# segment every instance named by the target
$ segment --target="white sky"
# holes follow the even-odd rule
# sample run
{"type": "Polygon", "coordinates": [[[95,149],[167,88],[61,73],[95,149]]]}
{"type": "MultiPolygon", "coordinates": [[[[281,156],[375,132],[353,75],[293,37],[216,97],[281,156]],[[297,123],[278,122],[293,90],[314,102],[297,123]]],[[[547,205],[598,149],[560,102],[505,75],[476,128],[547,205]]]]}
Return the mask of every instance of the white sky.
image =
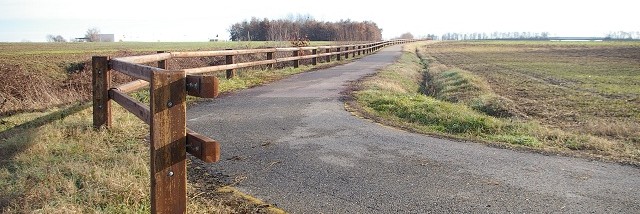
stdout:
{"type": "Polygon", "coordinates": [[[46,34],[61,35],[66,38],[82,37],[88,28],[97,27],[104,33],[116,33],[116,40],[123,39],[127,41],[206,41],[218,34],[221,39],[229,39],[227,30],[231,24],[253,17],[275,19],[282,18],[292,14],[309,14],[319,21],[337,21],[341,19],[349,19],[357,21],[375,21],[383,30],[383,38],[395,37],[405,32],[410,32],[417,36],[433,33],[438,35],[448,32],[476,32],[511,31],[550,32],[552,36],[603,36],[610,31],[640,31],[640,19],[639,4],[629,0],[582,1],[542,0],[527,1],[487,0],[453,0],[419,1],[396,0],[392,1],[318,0],[311,1],[299,0],[226,0],[222,1],[186,0],[175,1],[150,0],[0,0],[0,42],[45,41],[46,34]]]}

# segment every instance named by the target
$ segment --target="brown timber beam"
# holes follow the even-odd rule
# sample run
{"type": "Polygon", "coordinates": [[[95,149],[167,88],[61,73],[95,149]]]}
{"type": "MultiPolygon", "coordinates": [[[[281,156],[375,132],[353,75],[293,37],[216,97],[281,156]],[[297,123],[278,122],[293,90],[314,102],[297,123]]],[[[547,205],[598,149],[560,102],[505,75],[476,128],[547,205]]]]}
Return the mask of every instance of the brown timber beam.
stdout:
{"type": "Polygon", "coordinates": [[[315,55],[319,54],[317,53],[318,51],[317,49],[313,49],[312,51],[312,55],[316,56],[313,58],[312,59],[312,65],[315,65],[313,66],[317,65],[318,59],[319,58],[315,55]]]}
{"type": "Polygon", "coordinates": [[[150,145],[151,201],[151,213],[186,213],[186,138],[185,71],[154,71],[151,80],[150,109],[150,126],[151,140],[150,145]]]}
{"type": "Polygon", "coordinates": [[[94,128],[99,128],[103,126],[109,128],[112,124],[111,109],[111,105],[109,97],[108,92],[111,86],[111,72],[109,66],[109,57],[103,56],[93,56],[92,59],[92,74],[93,104],[93,124],[94,128]]]}
{"type": "MultiPolygon", "coordinates": [[[[226,72],[226,78],[229,79],[234,78],[236,76],[236,72],[235,69],[228,69],[226,72]]],[[[227,65],[234,64],[234,55],[226,55],[226,63],[227,65]]],[[[225,49],[228,50],[233,50],[231,49],[225,49]]]]}
{"type": "MultiPolygon", "coordinates": [[[[300,64],[300,60],[298,59],[294,60],[293,61],[293,66],[294,68],[298,68],[300,64]]],[[[293,57],[297,57],[300,56],[300,50],[297,50],[293,51],[293,57]]]]}

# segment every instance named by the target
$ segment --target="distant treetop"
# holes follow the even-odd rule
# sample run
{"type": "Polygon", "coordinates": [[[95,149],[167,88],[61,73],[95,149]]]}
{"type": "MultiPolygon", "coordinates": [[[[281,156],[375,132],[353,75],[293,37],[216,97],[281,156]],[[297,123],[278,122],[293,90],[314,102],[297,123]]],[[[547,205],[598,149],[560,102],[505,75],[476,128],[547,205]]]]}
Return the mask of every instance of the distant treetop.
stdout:
{"type": "Polygon", "coordinates": [[[294,19],[288,19],[270,20],[266,18],[261,20],[255,17],[248,21],[239,22],[230,26],[229,30],[232,41],[286,41],[299,40],[303,38],[313,41],[377,41],[382,39],[382,29],[379,28],[376,23],[368,21],[359,22],[348,20],[342,20],[338,22],[325,22],[317,21],[310,17],[294,19]]]}

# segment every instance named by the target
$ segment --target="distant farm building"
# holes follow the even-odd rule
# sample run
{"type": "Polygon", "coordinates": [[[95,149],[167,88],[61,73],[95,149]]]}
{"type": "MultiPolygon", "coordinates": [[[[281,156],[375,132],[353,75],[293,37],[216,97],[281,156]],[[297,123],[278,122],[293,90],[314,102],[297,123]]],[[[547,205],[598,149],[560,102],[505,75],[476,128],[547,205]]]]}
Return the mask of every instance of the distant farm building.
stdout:
{"type": "Polygon", "coordinates": [[[98,34],[98,42],[113,42],[115,41],[115,37],[114,34],[98,34]]]}

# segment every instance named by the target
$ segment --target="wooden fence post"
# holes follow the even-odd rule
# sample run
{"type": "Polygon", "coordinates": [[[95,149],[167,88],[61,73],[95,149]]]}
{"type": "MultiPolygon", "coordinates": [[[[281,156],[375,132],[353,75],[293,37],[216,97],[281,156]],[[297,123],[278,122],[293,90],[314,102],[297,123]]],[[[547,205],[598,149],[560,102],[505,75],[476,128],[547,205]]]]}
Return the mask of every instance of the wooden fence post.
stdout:
{"type": "MultiPolygon", "coordinates": [[[[312,65],[315,65],[313,66],[317,65],[318,59],[318,57],[316,56],[317,57],[313,57],[312,60],[312,65]]],[[[312,55],[317,55],[317,52],[318,50],[317,49],[313,49],[312,51],[312,55]]]]}
{"type": "MultiPolygon", "coordinates": [[[[274,52],[268,52],[265,54],[267,54],[266,56],[267,60],[273,60],[274,58],[274,52]]],[[[273,69],[274,65],[273,62],[272,64],[268,64],[267,67],[267,68],[272,69],[273,69]]]]}
{"type": "Polygon", "coordinates": [[[112,125],[111,108],[111,104],[110,100],[108,96],[108,91],[111,87],[111,72],[109,66],[109,57],[105,56],[92,56],[92,74],[93,104],[93,124],[94,128],[99,128],[102,126],[109,127],[112,125]]]}
{"type": "MultiPolygon", "coordinates": [[[[293,60],[293,66],[294,68],[298,68],[300,63],[300,60],[296,59],[297,60],[293,60]]],[[[297,51],[293,51],[293,56],[295,57],[300,56],[300,50],[295,50],[297,51]]]]}
{"type": "Polygon", "coordinates": [[[154,71],[151,78],[150,109],[150,134],[151,138],[150,149],[151,200],[151,213],[186,213],[186,124],[185,85],[186,83],[184,70],[180,71],[168,71],[154,71]]]}
{"type": "Polygon", "coordinates": [[[345,55],[345,59],[348,59],[349,58],[349,54],[348,50],[349,52],[349,47],[348,46],[346,47],[345,48],[346,53],[343,55],[345,55]]]}
{"type": "MultiPolygon", "coordinates": [[[[158,66],[156,67],[163,69],[167,69],[167,67],[166,60],[161,60],[159,61],[158,62],[158,66]]],[[[165,53],[165,51],[157,51],[157,53],[165,53]]]]}
{"type": "Polygon", "coordinates": [[[341,48],[339,46],[336,51],[338,52],[337,56],[337,59],[335,60],[340,61],[341,59],[341,53],[338,53],[341,52],[341,48]]]}
{"type": "Polygon", "coordinates": [[[352,57],[355,58],[356,56],[357,45],[356,47],[354,44],[353,49],[354,49],[352,53],[352,57]]]}
{"type": "MultiPolygon", "coordinates": [[[[229,79],[234,78],[236,76],[236,72],[235,69],[230,69],[226,70],[226,78],[229,79]]],[[[234,55],[226,55],[226,64],[233,64],[235,63],[234,57],[235,59],[234,55]]],[[[233,50],[231,49],[225,49],[228,50],[233,50]]]]}
{"type": "MultiPolygon", "coordinates": [[[[326,56],[326,62],[331,62],[332,55],[331,57],[331,55],[327,55],[329,56],[326,56]]],[[[325,52],[326,53],[331,53],[331,48],[327,48],[325,52]]]]}

